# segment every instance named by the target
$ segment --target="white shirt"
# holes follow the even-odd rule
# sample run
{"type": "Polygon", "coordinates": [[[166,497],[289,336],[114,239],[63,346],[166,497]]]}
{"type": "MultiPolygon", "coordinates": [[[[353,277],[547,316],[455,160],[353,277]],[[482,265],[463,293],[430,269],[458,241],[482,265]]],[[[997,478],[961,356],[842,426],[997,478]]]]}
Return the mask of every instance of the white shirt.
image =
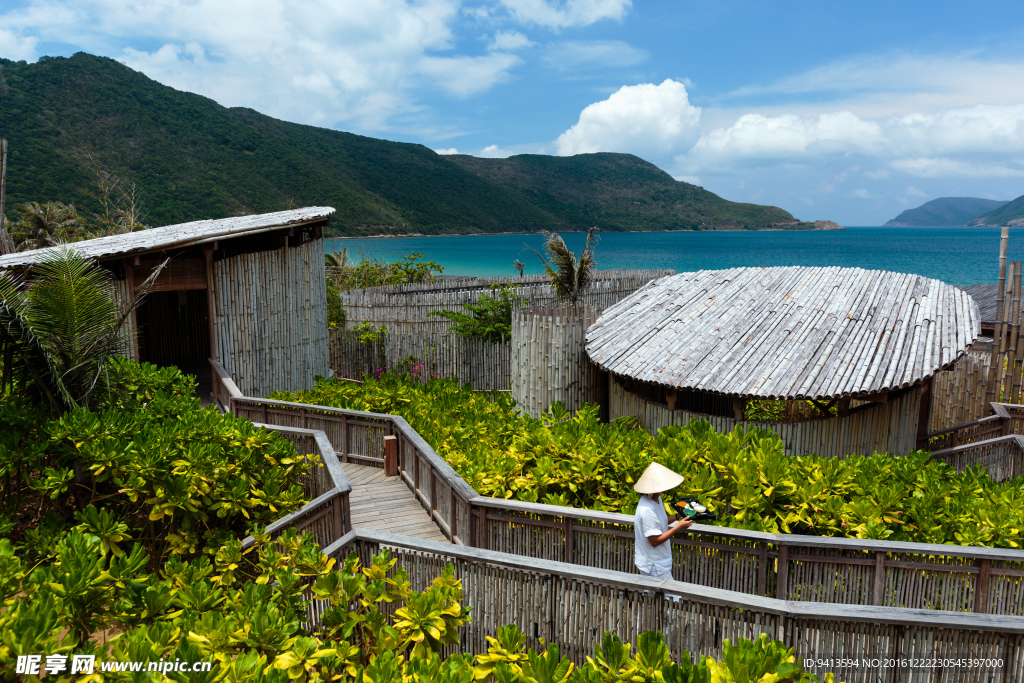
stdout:
{"type": "Polygon", "coordinates": [[[648,537],[659,536],[668,530],[668,516],[661,502],[656,502],[646,495],[642,495],[636,509],[634,525],[635,539],[635,563],[640,572],[651,573],[654,568],[670,571],[672,566],[671,540],[668,540],[656,547],[651,545],[648,537]]]}

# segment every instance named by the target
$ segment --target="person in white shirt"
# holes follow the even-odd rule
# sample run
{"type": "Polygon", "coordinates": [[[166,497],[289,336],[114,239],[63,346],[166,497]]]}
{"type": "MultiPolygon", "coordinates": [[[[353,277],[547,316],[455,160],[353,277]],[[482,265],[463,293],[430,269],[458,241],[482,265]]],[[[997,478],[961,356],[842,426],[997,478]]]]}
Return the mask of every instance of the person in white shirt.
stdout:
{"type": "Polygon", "coordinates": [[[683,480],[682,476],[657,463],[652,463],[646,470],[634,486],[634,490],[642,494],[636,509],[634,525],[635,537],[635,564],[641,574],[657,578],[671,579],[672,557],[670,538],[677,533],[690,527],[693,521],[684,519],[670,527],[677,519],[677,515],[668,515],[660,499],[660,495],[678,486],[683,480]]]}

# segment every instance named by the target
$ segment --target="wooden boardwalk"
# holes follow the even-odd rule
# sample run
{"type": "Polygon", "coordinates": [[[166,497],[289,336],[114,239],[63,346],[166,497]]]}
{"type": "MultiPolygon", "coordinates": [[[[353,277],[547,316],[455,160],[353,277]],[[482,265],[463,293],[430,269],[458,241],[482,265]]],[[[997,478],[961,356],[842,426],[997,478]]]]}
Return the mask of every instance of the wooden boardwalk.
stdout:
{"type": "Polygon", "coordinates": [[[398,477],[385,477],[383,469],[349,462],[341,464],[352,487],[350,506],[352,517],[352,527],[356,529],[365,528],[383,532],[412,536],[432,541],[449,542],[406,484],[398,477]]]}

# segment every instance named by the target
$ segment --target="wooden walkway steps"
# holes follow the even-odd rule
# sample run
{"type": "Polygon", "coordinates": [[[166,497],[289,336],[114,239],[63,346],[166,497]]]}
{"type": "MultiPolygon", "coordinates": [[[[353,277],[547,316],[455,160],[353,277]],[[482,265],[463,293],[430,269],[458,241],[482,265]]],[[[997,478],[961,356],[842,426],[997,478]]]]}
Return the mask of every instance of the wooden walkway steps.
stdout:
{"type": "Polygon", "coordinates": [[[408,487],[399,476],[385,478],[384,469],[347,462],[341,464],[352,487],[349,498],[352,518],[352,527],[356,529],[365,528],[377,531],[412,536],[432,541],[449,542],[408,487]]]}

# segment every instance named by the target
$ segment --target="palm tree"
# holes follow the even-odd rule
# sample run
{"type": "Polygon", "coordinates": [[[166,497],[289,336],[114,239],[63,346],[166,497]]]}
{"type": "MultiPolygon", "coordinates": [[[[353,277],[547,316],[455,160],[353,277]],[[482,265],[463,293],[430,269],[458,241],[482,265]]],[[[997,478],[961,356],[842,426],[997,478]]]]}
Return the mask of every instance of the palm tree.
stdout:
{"type": "Polygon", "coordinates": [[[584,249],[579,260],[567,247],[564,241],[557,233],[546,232],[545,248],[550,258],[550,264],[539,251],[527,245],[541,260],[545,268],[545,273],[550,277],[552,287],[560,297],[568,298],[571,303],[575,305],[591,284],[595,265],[594,252],[598,239],[594,234],[597,228],[593,226],[588,232],[584,249]]]}
{"type": "Polygon", "coordinates": [[[520,278],[522,278],[524,273],[525,265],[524,263],[517,259],[515,259],[512,265],[519,273],[520,278]]]}
{"type": "Polygon", "coordinates": [[[151,286],[163,265],[155,269],[130,301],[117,301],[113,276],[110,272],[90,262],[71,248],[65,246],[53,252],[44,254],[33,267],[30,276],[9,271],[0,272],[0,344],[3,350],[3,388],[18,386],[20,391],[29,391],[43,397],[55,414],[88,405],[94,388],[112,359],[130,351],[131,338],[125,327],[125,321],[151,286]]]}
{"type": "Polygon", "coordinates": [[[342,272],[348,265],[348,247],[344,247],[340,252],[325,253],[325,264],[327,271],[327,275],[336,281],[338,281],[342,272]]]}
{"type": "Polygon", "coordinates": [[[11,233],[19,251],[38,249],[77,239],[82,230],[82,222],[74,206],[56,202],[41,204],[37,202],[28,202],[17,207],[17,211],[21,214],[20,218],[12,227],[11,233]]]}

